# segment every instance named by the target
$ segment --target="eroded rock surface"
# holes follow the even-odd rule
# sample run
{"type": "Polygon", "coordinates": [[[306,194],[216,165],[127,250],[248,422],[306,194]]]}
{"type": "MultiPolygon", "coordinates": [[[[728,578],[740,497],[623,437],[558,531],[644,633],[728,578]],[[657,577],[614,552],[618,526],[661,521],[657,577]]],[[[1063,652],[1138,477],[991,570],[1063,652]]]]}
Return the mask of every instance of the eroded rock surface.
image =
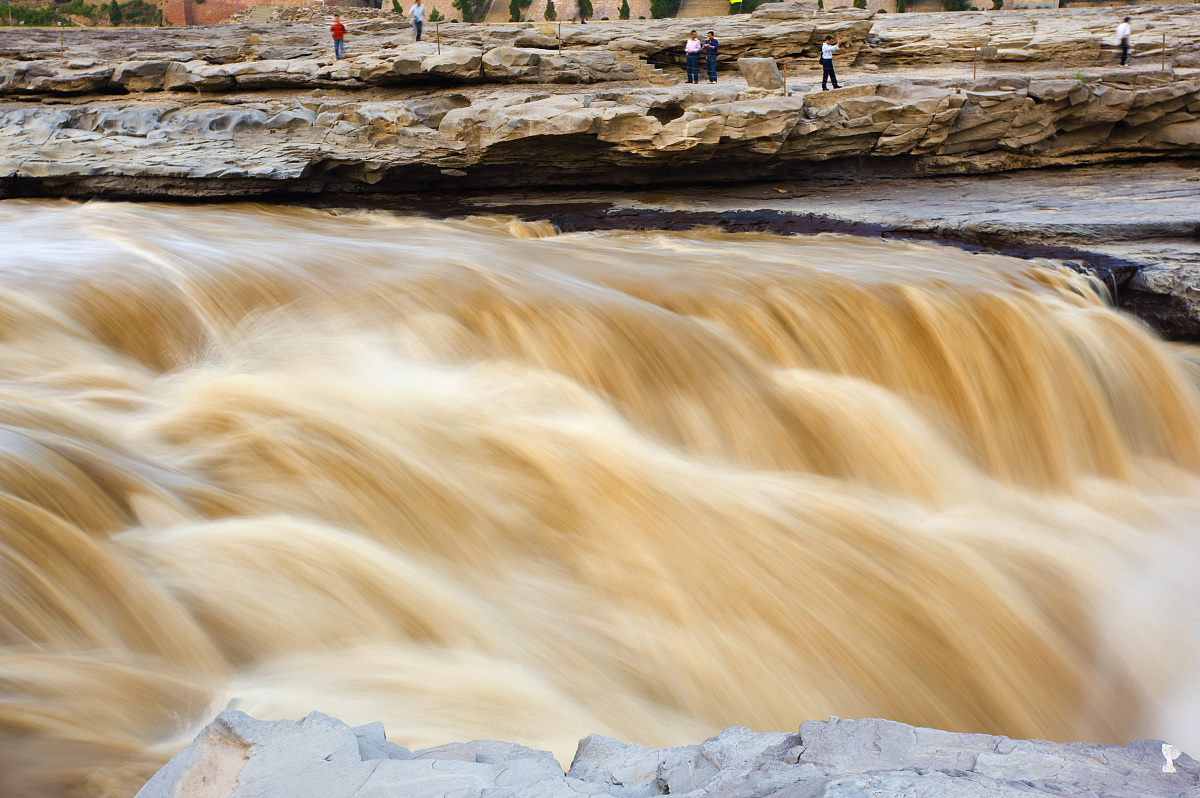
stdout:
{"type": "Polygon", "coordinates": [[[287,795],[293,798],[475,797],[642,798],[666,794],[696,798],[805,798],[870,795],[875,797],[1030,798],[1037,796],[1104,796],[1108,798],[1187,798],[1200,792],[1200,765],[1185,754],[1175,761],[1177,773],[1163,773],[1162,741],[1137,741],[1125,747],[1015,740],[982,734],[957,734],[875,719],[806,721],[796,733],[758,733],[734,726],[696,746],[654,749],[593,735],[583,739],[569,771],[565,775],[551,754],[506,742],[477,741],[412,752],[386,741],[381,723],[355,728],[315,712],[301,721],[260,722],[240,712],[223,712],[141,790],[137,798],[237,798],[255,795],[287,795]]]}
{"type": "MultiPolygon", "coordinates": [[[[808,2],[764,5],[751,17],[713,19],[724,59],[775,58],[786,74],[777,78],[769,59],[768,79],[670,88],[645,59],[664,63],[680,55],[680,25],[675,19],[564,27],[561,41],[535,25],[442,25],[438,41],[417,42],[403,19],[352,29],[346,60],[331,60],[324,27],[301,22],[145,31],[72,31],[61,43],[47,31],[24,31],[0,35],[0,129],[7,145],[0,153],[0,197],[38,192],[114,195],[246,195],[274,191],[414,190],[522,185],[636,184],[671,180],[714,181],[800,175],[818,163],[852,163],[865,174],[976,173],[1181,155],[1200,152],[1200,70],[1080,70],[1079,65],[1097,61],[1111,12],[874,15],[857,9],[818,14],[808,2]],[[955,61],[989,42],[1022,72],[981,78],[929,77],[917,71],[857,75],[843,89],[822,93],[802,76],[816,67],[817,42],[828,33],[843,40],[842,60],[868,64],[955,61]]],[[[1167,32],[1171,63],[1183,64],[1196,52],[1200,8],[1138,9],[1139,43],[1160,28],[1167,32]]]]}
{"type": "MultiPolygon", "coordinates": [[[[620,88],[569,92],[426,94],[390,99],[303,97],[257,99],[245,94],[226,100],[181,100],[160,92],[151,100],[106,99],[63,106],[12,102],[0,108],[0,133],[7,144],[0,156],[0,180],[122,178],[132,194],[160,191],[147,178],[222,179],[215,193],[252,195],[302,180],[297,190],[356,190],[388,181],[406,189],[523,184],[557,185],[652,182],[701,164],[726,168],[726,173],[707,171],[705,181],[801,172],[807,162],[905,157],[898,169],[912,173],[974,173],[1200,152],[1200,79],[1194,76],[1117,73],[1093,79],[881,80],[827,92],[775,97],[726,87],[620,88]]],[[[511,73],[541,68],[556,55],[525,63],[516,49],[489,65],[477,51],[453,51],[421,62],[451,72],[468,62],[511,73]]],[[[267,80],[253,62],[239,66],[233,80],[267,80]]],[[[166,68],[139,72],[137,80],[175,80],[166,68]]],[[[396,67],[379,64],[385,75],[396,67]]]]}

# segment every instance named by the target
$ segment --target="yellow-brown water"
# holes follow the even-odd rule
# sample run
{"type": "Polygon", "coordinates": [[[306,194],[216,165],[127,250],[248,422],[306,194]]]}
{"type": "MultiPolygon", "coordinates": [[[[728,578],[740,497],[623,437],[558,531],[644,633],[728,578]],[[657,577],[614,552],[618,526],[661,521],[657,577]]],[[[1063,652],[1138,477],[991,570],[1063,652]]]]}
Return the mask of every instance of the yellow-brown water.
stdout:
{"type": "Polygon", "coordinates": [[[412,747],[482,737],[516,740],[570,758],[577,738],[594,731],[652,745],[694,743],[730,724],[780,731],[810,718],[876,716],[957,730],[1118,742],[1155,735],[1186,745],[1200,736],[1185,701],[1195,684],[1200,447],[1200,381],[1192,350],[1167,345],[1106,305],[1102,287],[1053,266],[929,246],[850,238],[604,233],[553,236],[548,227],[491,219],[451,222],[282,209],[3,203],[0,218],[0,794],[129,795],[216,712],[230,705],[267,719],[324,711],[354,724],[383,719],[393,740],[412,747]]]}

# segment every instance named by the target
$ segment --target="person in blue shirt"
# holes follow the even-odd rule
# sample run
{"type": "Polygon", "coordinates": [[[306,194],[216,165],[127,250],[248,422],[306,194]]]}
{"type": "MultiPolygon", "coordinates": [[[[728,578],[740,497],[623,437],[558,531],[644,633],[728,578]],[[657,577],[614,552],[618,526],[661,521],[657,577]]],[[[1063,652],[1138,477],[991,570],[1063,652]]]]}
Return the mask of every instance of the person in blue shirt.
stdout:
{"type": "Polygon", "coordinates": [[[707,40],[703,43],[703,48],[706,53],[706,62],[708,78],[710,83],[717,83],[717,60],[719,43],[715,36],[713,31],[709,31],[707,40]]]}

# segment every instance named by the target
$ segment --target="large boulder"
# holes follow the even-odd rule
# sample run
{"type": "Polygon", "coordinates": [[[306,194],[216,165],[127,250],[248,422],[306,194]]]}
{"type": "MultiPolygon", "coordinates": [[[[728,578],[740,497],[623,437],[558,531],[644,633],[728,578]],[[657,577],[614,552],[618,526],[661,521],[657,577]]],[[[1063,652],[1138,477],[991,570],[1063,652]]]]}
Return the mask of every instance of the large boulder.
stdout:
{"type": "Polygon", "coordinates": [[[470,81],[479,80],[482,76],[481,69],[483,54],[480,50],[472,48],[443,48],[443,52],[439,55],[434,55],[424,59],[421,66],[421,71],[425,74],[433,77],[463,81],[470,81]]]}
{"type": "Polygon", "coordinates": [[[167,61],[129,61],[117,65],[114,69],[111,80],[111,84],[131,92],[157,91],[163,89],[165,74],[173,62],[167,61]]]}
{"type": "Polygon", "coordinates": [[[784,86],[784,80],[778,69],[774,58],[739,58],[737,62],[740,72],[747,82],[748,87],[771,90],[782,90],[784,86]]]}
{"type": "Polygon", "coordinates": [[[429,54],[416,49],[402,51],[395,55],[383,58],[360,59],[357,68],[358,79],[369,85],[383,85],[408,81],[422,74],[422,67],[429,54]]]}
{"type": "Polygon", "coordinates": [[[482,58],[485,77],[489,79],[504,82],[534,77],[539,73],[538,66],[542,56],[536,50],[505,46],[490,49],[482,58]]]}
{"type": "Polygon", "coordinates": [[[793,0],[789,2],[782,2],[768,3],[758,6],[751,15],[751,20],[800,19],[806,19],[816,16],[819,12],[818,2],[811,2],[807,0],[793,0]]]}

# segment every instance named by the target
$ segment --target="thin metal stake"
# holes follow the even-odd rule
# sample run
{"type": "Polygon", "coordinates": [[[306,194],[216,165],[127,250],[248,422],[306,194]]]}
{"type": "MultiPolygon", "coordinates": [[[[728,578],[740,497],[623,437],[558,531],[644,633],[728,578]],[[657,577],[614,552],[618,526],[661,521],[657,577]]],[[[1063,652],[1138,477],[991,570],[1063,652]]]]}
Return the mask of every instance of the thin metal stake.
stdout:
{"type": "Polygon", "coordinates": [[[973,77],[975,81],[977,74],[978,56],[979,48],[976,46],[974,49],[973,77]]]}
{"type": "Polygon", "coordinates": [[[440,31],[440,22],[435,22],[435,33],[437,40],[437,46],[439,56],[441,54],[440,31]]]}
{"type": "Polygon", "coordinates": [[[558,24],[558,50],[561,55],[562,45],[561,21],[558,24]]]}
{"type": "Polygon", "coordinates": [[[1163,35],[1161,57],[1161,71],[1165,73],[1165,54],[1166,50],[1165,37],[1165,31],[1163,35]]]}

